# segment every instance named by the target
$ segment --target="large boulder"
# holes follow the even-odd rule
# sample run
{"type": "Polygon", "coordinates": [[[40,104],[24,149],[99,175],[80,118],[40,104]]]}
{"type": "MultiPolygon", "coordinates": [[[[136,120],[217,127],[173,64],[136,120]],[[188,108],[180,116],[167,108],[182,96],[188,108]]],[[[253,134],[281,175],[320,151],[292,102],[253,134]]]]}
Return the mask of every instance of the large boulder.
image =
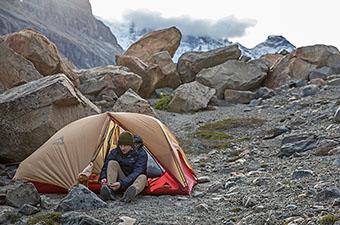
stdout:
{"type": "Polygon", "coordinates": [[[80,118],[95,114],[100,113],[100,110],[77,90],[66,76],[61,74],[45,77],[11,89],[1,94],[0,95],[0,162],[4,163],[19,162],[26,158],[45,142],[57,131],[67,124],[80,118]]]}
{"type": "Polygon", "coordinates": [[[140,59],[144,62],[148,64],[152,62],[152,56],[156,53],[163,51],[168,51],[171,57],[173,57],[176,51],[179,46],[180,42],[182,36],[180,31],[175,27],[171,27],[169,28],[151,32],[146,34],[139,40],[133,44],[128,48],[124,54],[126,56],[134,56],[140,59]]]}
{"type": "Polygon", "coordinates": [[[134,56],[129,56],[121,55],[123,56],[116,55],[116,61],[117,65],[123,66],[128,68],[133,72],[137,74],[142,77],[142,84],[138,93],[139,94],[144,98],[150,97],[156,88],[155,88],[157,81],[157,77],[154,75],[157,75],[157,70],[159,70],[158,66],[153,66],[151,67],[147,64],[138,58],[134,56]]]}
{"type": "Polygon", "coordinates": [[[54,74],[63,73],[77,86],[79,85],[79,79],[69,66],[62,60],[55,45],[51,42],[42,34],[33,30],[29,29],[25,29],[18,32],[12,33],[5,36],[4,41],[5,44],[12,49],[17,53],[21,55],[28,60],[32,62],[35,67],[39,72],[41,74],[45,76],[54,74]]]}
{"type": "Polygon", "coordinates": [[[141,86],[142,82],[142,78],[134,72],[129,71],[129,69],[121,66],[108,65],[108,66],[99,67],[83,70],[77,72],[80,78],[81,83],[80,90],[85,94],[92,95],[96,95],[101,91],[106,88],[112,88],[115,93],[120,97],[123,93],[130,88],[137,92],[138,92],[141,86]]]}
{"type": "Polygon", "coordinates": [[[178,87],[175,91],[175,92],[174,96],[169,104],[169,111],[178,112],[192,112],[200,110],[206,108],[210,100],[214,95],[216,91],[213,89],[203,85],[196,81],[190,83],[186,83],[178,87]]]}
{"type": "Polygon", "coordinates": [[[241,91],[229,89],[226,89],[224,92],[224,99],[228,102],[233,103],[237,103],[246,104],[250,103],[251,100],[255,99],[256,95],[256,93],[249,91],[241,91]]]}
{"type": "Polygon", "coordinates": [[[197,75],[196,80],[202,84],[209,87],[216,89],[216,97],[223,100],[224,94],[225,89],[241,90],[246,91],[256,89],[261,85],[262,81],[266,78],[267,74],[262,68],[253,63],[248,63],[240,61],[234,60],[229,60],[222,64],[218,65],[214,67],[201,70],[197,75]]]}
{"type": "Polygon", "coordinates": [[[35,187],[32,183],[17,183],[12,186],[11,186],[7,192],[6,197],[6,204],[7,204],[11,206],[19,208],[26,204],[32,205],[36,205],[40,203],[40,195],[35,187]]]}
{"type": "Polygon", "coordinates": [[[281,54],[267,54],[262,56],[261,55],[260,59],[264,60],[269,68],[271,68],[280,60],[285,56],[281,54]]]}
{"type": "Polygon", "coordinates": [[[340,52],[336,48],[332,46],[320,45],[313,45],[299,48],[295,50],[291,53],[285,56],[274,65],[273,66],[265,82],[266,87],[274,88],[278,87],[286,83],[290,80],[306,80],[310,79],[319,68],[323,68],[323,71],[327,71],[327,76],[334,73],[340,72],[340,52]]]}
{"type": "Polygon", "coordinates": [[[0,80],[1,86],[5,89],[9,89],[13,87],[35,80],[39,79],[43,77],[35,68],[33,64],[22,56],[18,54],[4,44],[4,43],[0,43],[0,80]]]}
{"type": "Polygon", "coordinates": [[[86,187],[84,185],[78,184],[72,188],[66,197],[62,199],[58,206],[57,205],[56,211],[66,212],[68,211],[96,209],[106,207],[108,203],[106,203],[99,198],[96,194],[91,191],[86,187]]]}
{"type": "Polygon", "coordinates": [[[170,55],[167,51],[163,51],[153,55],[153,62],[160,68],[158,76],[157,75],[158,80],[155,86],[157,86],[154,88],[161,88],[165,87],[176,88],[181,84],[181,80],[178,73],[177,74],[176,66],[172,59],[170,55]]]}
{"type": "Polygon", "coordinates": [[[119,97],[112,109],[112,111],[117,112],[131,112],[144,114],[156,117],[156,114],[154,110],[146,100],[142,98],[136,93],[133,90],[129,89],[129,90],[125,92],[122,96],[119,97]]]}
{"type": "Polygon", "coordinates": [[[177,65],[177,70],[180,75],[182,82],[186,83],[194,81],[197,73],[199,73],[202,69],[216,66],[225,62],[232,59],[239,59],[241,52],[237,44],[233,44],[235,45],[230,45],[226,47],[220,48],[205,52],[187,52],[182,55],[179,59],[177,65]]]}

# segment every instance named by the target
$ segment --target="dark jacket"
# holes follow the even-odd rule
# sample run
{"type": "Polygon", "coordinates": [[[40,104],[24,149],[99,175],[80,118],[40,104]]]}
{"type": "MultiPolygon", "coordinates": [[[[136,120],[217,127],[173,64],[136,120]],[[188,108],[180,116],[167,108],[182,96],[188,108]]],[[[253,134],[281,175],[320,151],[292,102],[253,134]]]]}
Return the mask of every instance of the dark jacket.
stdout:
{"type": "Polygon", "coordinates": [[[100,178],[101,179],[107,178],[107,168],[109,160],[114,160],[118,162],[122,170],[126,177],[118,180],[123,188],[124,189],[131,185],[140,174],[146,174],[147,164],[148,157],[146,152],[143,147],[143,143],[135,144],[134,148],[125,155],[120,151],[119,145],[116,149],[111,150],[107,158],[101,171],[100,178]]]}

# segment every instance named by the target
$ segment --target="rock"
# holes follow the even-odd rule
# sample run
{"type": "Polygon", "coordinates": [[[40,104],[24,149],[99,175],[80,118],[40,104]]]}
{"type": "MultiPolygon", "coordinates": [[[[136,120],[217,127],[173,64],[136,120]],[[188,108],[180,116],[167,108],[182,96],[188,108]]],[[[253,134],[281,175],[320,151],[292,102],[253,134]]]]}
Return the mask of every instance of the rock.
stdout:
{"type": "Polygon", "coordinates": [[[131,89],[128,89],[122,96],[118,98],[112,109],[112,111],[117,112],[131,112],[144,114],[156,117],[156,114],[154,110],[151,106],[146,100],[142,98],[136,93],[131,89]]]}
{"type": "Polygon", "coordinates": [[[338,144],[338,142],[333,140],[326,139],[324,140],[319,141],[317,148],[313,151],[315,152],[314,154],[318,156],[323,156],[330,155],[330,151],[335,148],[338,144]]]}
{"type": "Polygon", "coordinates": [[[271,68],[277,63],[284,57],[282,54],[267,54],[262,56],[259,58],[265,61],[269,69],[270,68],[271,68]]]}
{"type": "Polygon", "coordinates": [[[290,130],[289,128],[285,126],[280,126],[282,127],[274,127],[271,131],[270,129],[270,134],[267,136],[263,138],[265,139],[271,139],[276,137],[282,134],[289,132],[290,130]]]}
{"type": "Polygon", "coordinates": [[[282,141],[282,145],[280,150],[279,157],[286,156],[290,156],[296,153],[300,153],[303,152],[316,148],[316,140],[317,142],[315,135],[307,134],[302,134],[300,135],[292,135],[285,137],[282,141]]]}
{"type": "MultiPolygon", "coordinates": [[[[141,77],[135,73],[130,71],[127,67],[109,65],[83,70],[77,71],[81,81],[80,91],[84,94],[92,95],[97,98],[101,91],[109,90],[113,90],[116,95],[120,96],[122,95],[130,88],[136,92],[138,92],[143,82],[141,77]]],[[[101,98],[98,99],[101,100],[101,98]]]]}
{"type": "Polygon", "coordinates": [[[175,92],[174,96],[169,104],[169,111],[178,112],[190,112],[197,111],[203,109],[207,107],[210,100],[213,96],[215,94],[215,90],[205,86],[201,84],[196,81],[193,82],[184,84],[178,87],[175,91],[175,92]]]}
{"type": "Polygon", "coordinates": [[[26,204],[28,204],[34,206],[40,203],[40,196],[34,185],[31,183],[17,183],[10,187],[11,188],[7,191],[6,198],[6,204],[10,205],[11,206],[19,208],[26,204]]]}
{"type": "Polygon", "coordinates": [[[296,210],[298,208],[297,205],[293,204],[290,204],[285,207],[289,210],[296,210]]]}
{"type": "Polygon", "coordinates": [[[333,165],[339,167],[340,167],[340,157],[339,159],[335,159],[333,162],[333,165]]]}
{"type": "Polygon", "coordinates": [[[308,82],[308,84],[315,85],[320,86],[318,87],[326,85],[326,83],[323,79],[317,78],[313,79],[308,82]]]}
{"type": "Polygon", "coordinates": [[[41,195],[41,199],[40,206],[42,209],[48,210],[56,208],[60,201],[60,199],[53,199],[48,197],[44,195],[41,195]]]}
{"type": "Polygon", "coordinates": [[[276,95],[275,94],[273,90],[269,88],[265,87],[261,87],[256,91],[255,96],[255,98],[258,98],[267,99],[272,97],[276,95]]]}
{"type": "Polygon", "coordinates": [[[205,213],[203,212],[208,213],[209,212],[209,208],[207,204],[203,203],[202,203],[198,205],[194,208],[200,213],[205,213]]]}
{"type": "Polygon", "coordinates": [[[319,68],[312,70],[309,74],[309,80],[315,79],[316,78],[320,78],[324,80],[328,80],[327,79],[328,76],[333,74],[333,70],[329,67],[324,66],[324,67],[319,68]]]}
{"type": "Polygon", "coordinates": [[[20,162],[26,158],[45,142],[56,132],[67,124],[80,118],[95,114],[100,113],[100,110],[80,93],[72,84],[63,73],[58,75],[48,76],[11,89],[5,92],[0,95],[0,124],[0,150],[0,161],[4,163],[20,162]]]}
{"type": "Polygon", "coordinates": [[[236,182],[230,181],[229,181],[225,183],[224,188],[224,190],[225,188],[228,192],[230,188],[236,186],[236,182]]]}
{"type": "Polygon", "coordinates": [[[173,96],[174,92],[174,89],[170,88],[158,88],[160,89],[156,89],[155,92],[156,95],[155,96],[156,98],[160,98],[162,95],[173,96]]]}
{"type": "Polygon", "coordinates": [[[24,215],[31,215],[36,213],[40,211],[38,208],[28,204],[26,204],[22,205],[19,209],[18,212],[24,215]]]}
{"type": "Polygon", "coordinates": [[[314,176],[314,172],[310,170],[295,170],[292,174],[292,179],[298,179],[306,177],[314,176]]]}
{"type": "Polygon", "coordinates": [[[267,74],[261,70],[262,69],[253,64],[243,62],[234,60],[230,60],[226,62],[217,66],[201,70],[197,75],[196,80],[202,84],[209,87],[216,89],[216,94],[219,99],[222,99],[224,94],[225,89],[241,90],[244,91],[255,89],[259,87],[261,83],[265,78],[267,74]]]}
{"type": "Polygon", "coordinates": [[[201,176],[203,177],[198,177],[197,180],[198,183],[205,183],[210,182],[210,177],[208,176],[201,176]]]}
{"type": "Polygon", "coordinates": [[[131,45],[124,53],[125,56],[134,56],[140,59],[144,62],[148,64],[152,64],[152,55],[159,52],[164,51],[168,51],[168,52],[172,58],[179,45],[182,36],[180,31],[175,27],[171,27],[169,28],[155,31],[148,33],[136,42],[131,45]]]}
{"type": "Polygon", "coordinates": [[[340,106],[335,113],[333,120],[337,123],[340,123],[340,106]]]}
{"type": "Polygon", "coordinates": [[[336,78],[334,79],[328,80],[327,83],[328,85],[333,86],[340,86],[340,78],[336,78]]]}
{"type": "Polygon", "coordinates": [[[269,183],[273,180],[272,179],[271,177],[259,177],[255,178],[252,182],[253,184],[259,186],[266,185],[271,184],[269,183]]]}
{"type": "Polygon", "coordinates": [[[206,194],[203,192],[197,191],[193,191],[192,196],[193,197],[200,198],[204,196],[206,194]]]}
{"type": "Polygon", "coordinates": [[[320,190],[317,194],[316,199],[319,201],[327,201],[325,200],[340,198],[340,192],[339,188],[335,187],[331,187],[320,190]]]}
{"type": "Polygon", "coordinates": [[[156,54],[152,55],[153,63],[157,65],[160,69],[161,74],[159,76],[158,81],[156,85],[157,88],[161,88],[165,87],[176,88],[181,84],[181,80],[178,73],[177,74],[176,66],[172,60],[172,59],[170,55],[167,51],[161,51],[163,52],[154,53],[156,54]]]}
{"type": "Polygon", "coordinates": [[[220,182],[216,182],[214,183],[208,187],[207,192],[210,193],[214,193],[219,192],[219,190],[223,189],[223,184],[220,182]]]}
{"type": "Polygon", "coordinates": [[[0,83],[4,90],[35,80],[39,79],[43,77],[35,68],[33,64],[22,56],[18,54],[4,44],[4,43],[0,43],[0,83]]]}
{"type": "Polygon", "coordinates": [[[340,206],[340,199],[335,199],[333,202],[332,206],[335,207],[336,206],[340,206]]]}
{"type": "Polygon", "coordinates": [[[255,107],[261,105],[263,103],[263,99],[261,98],[257,99],[254,99],[250,101],[249,106],[251,107],[255,107]]]}
{"type": "Polygon", "coordinates": [[[134,225],[136,221],[136,219],[126,216],[121,216],[119,219],[123,222],[121,222],[117,225],[134,225]]]}
{"type": "Polygon", "coordinates": [[[16,217],[17,215],[17,210],[14,208],[7,206],[0,206],[0,224],[5,224],[3,225],[9,224],[13,224],[13,221],[12,223],[11,218],[16,217]]]}
{"type": "Polygon", "coordinates": [[[98,198],[96,194],[95,194],[86,187],[84,185],[78,184],[72,188],[66,197],[62,199],[58,206],[57,205],[56,211],[59,211],[64,212],[78,210],[95,209],[102,208],[107,206],[107,203],[106,203],[99,198],[98,198]]]}
{"type": "Polygon", "coordinates": [[[224,92],[224,99],[228,102],[233,103],[248,104],[251,100],[255,99],[255,93],[250,91],[239,91],[230,89],[226,89],[224,92]]]}
{"type": "Polygon", "coordinates": [[[102,221],[92,217],[83,213],[77,212],[67,212],[62,215],[60,222],[61,225],[81,225],[79,224],[88,225],[102,225],[106,224],[102,221]]]}
{"type": "Polygon", "coordinates": [[[107,86],[105,81],[103,80],[90,79],[88,80],[82,84],[81,84],[79,89],[81,92],[82,93],[86,95],[97,95],[99,93],[107,86]]]}
{"type": "Polygon", "coordinates": [[[6,194],[1,194],[0,192],[0,205],[4,205],[6,202],[6,194]]]}
{"type": "Polygon", "coordinates": [[[154,90],[158,88],[157,86],[159,82],[163,77],[164,79],[164,75],[161,71],[160,67],[154,64],[149,65],[144,62],[138,58],[133,56],[127,56],[123,55],[125,56],[116,56],[116,61],[118,65],[124,66],[128,68],[133,72],[139,75],[142,79],[142,83],[140,89],[137,94],[141,95],[144,99],[149,97],[153,94],[154,90]]]}
{"type": "Polygon", "coordinates": [[[25,58],[33,63],[34,67],[38,70],[40,74],[44,76],[56,74],[61,73],[65,74],[73,83],[74,85],[79,86],[79,80],[75,73],[63,61],[59,54],[56,46],[51,42],[42,34],[33,30],[29,29],[24,29],[24,30],[6,35],[3,43],[25,58]]]}
{"type": "Polygon", "coordinates": [[[244,207],[248,208],[252,207],[256,205],[256,201],[254,197],[252,196],[246,196],[242,199],[242,203],[244,207]]]}
{"type": "Polygon", "coordinates": [[[332,46],[320,45],[315,45],[313,46],[309,46],[298,48],[291,53],[285,56],[279,61],[274,65],[265,82],[265,86],[272,88],[278,87],[284,84],[291,79],[300,80],[298,79],[307,80],[312,71],[318,71],[317,68],[321,68],[325,66],[334,72],[337,70],[340,59],[340,52],[336,48],[332,46]]]}
{"type": "Polygon", "coordinates": [[[180,76],[183,83],[186,83],[194,81],[197,73],[199,73],[202,69],[216,66],[225,62],[228,60],[234,59],[236,60],[240,57],[241,53],[239,49],[238,45],[234,44],[235,45],[231,45],[221,48],[220,48],[205,52],[187,52],[182,55],[179,59],[177,65],[177,70],[180,76]]]}
{"type": "Polygon", "coordinates": [[[310,84],[312,85],[308,85],[302,88],[302,92],[301,96],[304,97],[311,96],[317,94],[319,92],[319,88],[318,85],[310,84]]]}

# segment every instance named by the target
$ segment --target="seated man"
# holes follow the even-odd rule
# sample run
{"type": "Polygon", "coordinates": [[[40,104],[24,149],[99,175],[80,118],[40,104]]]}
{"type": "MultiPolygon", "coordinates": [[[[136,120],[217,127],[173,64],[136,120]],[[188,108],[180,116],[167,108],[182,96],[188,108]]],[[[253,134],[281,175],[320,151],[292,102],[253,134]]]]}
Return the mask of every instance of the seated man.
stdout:
{"type": "Polygon", "coordinates": [[[132,134],[128,132],[122,132],[119,137],[118,141],[118,145],[116,149],[111,150],[105,162],[100,175],[100,178],[102,185],[100,192],[100,196],[104,201],[109,200],[114,200],[115,196],[115,192],[119,190],[126,190],[121,201],[130,202],[144,189],[147,184],[146,170],[147,168],[147,154],[141,145],[134,147],[134,139],[132,134]]]}

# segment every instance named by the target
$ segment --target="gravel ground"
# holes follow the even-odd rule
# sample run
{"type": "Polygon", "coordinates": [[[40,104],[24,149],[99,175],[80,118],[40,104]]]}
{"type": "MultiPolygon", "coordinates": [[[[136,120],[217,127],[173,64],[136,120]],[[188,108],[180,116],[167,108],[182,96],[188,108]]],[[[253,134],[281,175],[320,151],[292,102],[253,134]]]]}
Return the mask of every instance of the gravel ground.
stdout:
{"type": "MultiPolygon", "coordinates": [[[[109,201],[108,207],[103,209],[83,211],[88,215],[101,220],[106,224],[236,224],[240,225],[287,224],[291,225],[298,224],[308,225],[319,224],[334,224],[324,223],[326,215],[340,219],[340,125],[333,121],[334,113],[340,105],[340,87],[324,87],[316,95],[305,97],[299,97],[303,88],[297,88],[282,90],[276,90],[276,96],[263,100],[261,104],[254,106],[237,104],[221,107],[209,107],[212,109],[189,114],[180,114],[162,111],[157,111],[159,117],[175,134],[179,139],[201,183],[195,186],[191,196],[140,196],[133,203],[125,203],[118,201],[109,201]],[[219,130],[231,136],[228,145],[220,147],[213,146],[214,141],[198,137],[196,132],[208,123],[227,119],[242,121],[246,124],[257,119],[263,122],[252,126],[235,126],[229,129],[219,130]],[[288,142],[290,149],[304,149],[287,156],[282,156],[282,142],[288,142]],[[300,138],[300,142],[294,141],[291,136],[300,138]],[[304,143],[311,140],[311,149],[304,143]],[[128,223],[129,219],[135,222],[128,223]]],[[[64,196],[58,195],[42,196],[54,205],[64,196]]]]}

